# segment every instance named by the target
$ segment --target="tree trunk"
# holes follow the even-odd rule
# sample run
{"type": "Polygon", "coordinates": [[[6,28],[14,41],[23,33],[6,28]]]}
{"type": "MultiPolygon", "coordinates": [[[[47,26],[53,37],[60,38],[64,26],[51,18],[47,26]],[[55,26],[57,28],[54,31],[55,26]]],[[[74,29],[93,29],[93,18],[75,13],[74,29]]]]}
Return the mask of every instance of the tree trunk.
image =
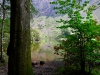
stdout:
{"type": "Polygon", "coordinates": [[[3,0],[2,4],[3,14],[2,12],[3,15],[2,20],[1,33],[1,41],[0,39],[1,43],[1,47],[0,45],[1,49],[1,54],[0,59],[2,64],[4,62],[3,55],[3,34],[4,26],[5,14],[5,7],[4,9],[5,4],[5,0],[3,0]]]}
{"type": "Polygon", "coordinates": [[[81,73],[84,74],[85,72],[85,61],[83,60],[81,60],[81,73]]]}
{"type": "Polygon", "coordinates": [[[80,62],[81,60],[80,64],[81,68],[81,73],[84,74],[85,72],[85,61],[84,48],[84,37],[83,39],[84,35],[80,30],[80,62]]]}
{"type": "Polygon", "coordinates": [[[8,75],[33,75],[33,72],[31,62],[31,58],[30,43],[30,9],[29,11],[30,5],[30,0],[10,0],[11,4],[11,13],[10,28],[10,47],[8,53],[9,53],[8,56],[9,54],[8,67],[8,75]]]}

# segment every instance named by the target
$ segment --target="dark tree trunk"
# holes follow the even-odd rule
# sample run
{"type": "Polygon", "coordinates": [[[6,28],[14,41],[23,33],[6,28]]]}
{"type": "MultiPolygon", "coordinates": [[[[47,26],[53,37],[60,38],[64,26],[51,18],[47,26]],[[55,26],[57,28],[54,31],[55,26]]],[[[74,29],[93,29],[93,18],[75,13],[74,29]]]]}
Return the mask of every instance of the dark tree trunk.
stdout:
{"type": "Polygon", "coordinates": [[[33,75],[33,72],[31,62],[31,58],[30,43],[30,9],[29,11],[30,5],[30,0],[10,0],[11,4],[11,19],[10,23],[11,21],[10,28],[10,46],[8,50],[9,50],[8,53],[9,57],[8,64],[8,75],[33,75]]]}
{"type": "Polygon", "coordinates": [[[83,75],[85,72],[85,58],[84,51],[85,53],[84,48],[84,35],[80,30],[80,60],[81,72],[83,75]]]}
{"type": "Polygon", "coordinates": [[[85,61],[83,60],[81,60],[81,73],[84,74],[85,72],[85,61]]]}

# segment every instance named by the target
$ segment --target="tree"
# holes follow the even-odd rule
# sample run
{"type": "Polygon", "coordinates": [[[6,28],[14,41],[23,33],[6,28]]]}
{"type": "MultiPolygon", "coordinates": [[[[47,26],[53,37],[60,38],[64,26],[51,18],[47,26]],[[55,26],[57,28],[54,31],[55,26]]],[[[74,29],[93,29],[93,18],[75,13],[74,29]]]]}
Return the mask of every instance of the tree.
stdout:
{"type": "Polygon", "coordinates": [[[76,65],[76,64],[80,65],[81,73],[84,74],[85,74],[85,69],[88,62],[89,69],[89,73],[91,73],[91,67],[93,67],[94,62],[97,60],[99,60],[100,54],[99,49],[100,45],[100,41],[97,41],[96,37],[100,36],[100,25],[93,19],[92,14],[92,9],[89,7],[86,11],[86,15],[87,16],[83,17],[80,12],[81,12],[86,9],[85,8],[89,2],[90,1],[86,1],[82,4],[81,5],[79,0],[79,2],[76,2],[76,0],[58,0],[54,2],[51,3],[54,4],[59,4],[59,6],[53,8],[57,10],[57,12],[55,13],[62,14],[68,14],[68,16],[69,20],[67,20],[59,19],[61,20],[56,22],[63,23],[63,25],[59,27],[56,28],[65,29],[69,27],[73,29],[74,29],[74,34],[68,36],[66,35],[62,37],[67,38],[67,40],[60,44],[63,45],[58,48],[60,49],[56,49],[57,55],[59,51],[58,50],[63,48],[65,49],[61,51],[64,53],[60,53],[64,55],[64,60],[70,63],[71,60],[72,64],[76,65]],[[77,63],[72,63],[75,62],[77,63]]]}
{"type": "Polygon", "coordinates": [[[37,15],[38,13],[38,11],[34,8],[33,4],[33,0],[30,0],[30,18],[33,19],[33,17],[37,15]]]}
{"type": "MultiPolygon", "coordinates": [[[[0,59],[3,64],[4,60],[3,56],[4,50],[5,43],[4,45],[5,40],[4,37],[5,39],[4,34],[5,36],[4,30],[5,32],[5,27],[6,25],[9,26],[4,22],[8,20],[8,16],[9,12],[8,9],[9,11],[9,5],[6,4],[9,4],[9,1],[5,0],[2,0],[0,4],[0,14],[1,12],[0,17],[1,15],[0,20],[1,20],[0,23],[1,21],[0,33],[1,37],[0,38],[0,50],[1,54],[0,59]]],[[[9,23],[8,22],[8,24],[9,24],[9,23]]]]}
{"type": "Polygon", "coordinates": [[[3,32],[4,26],[5,14],[5,10],[4,5],[5,7],[5,0],[3,0],[2,4],[3,14],[2,22],[1,31],[1,42],[0,40],[1,44],[1,54],[0,58],[1,62],[4,62],[3,55],[3,32]]]}
{"type": "Polygon", "coordinates": [[[9,10],[10,8],[9,1],[7,0],[2,0],[0,3],[0,24],[1,22],[0,31],[0,52],[1,54],[0,59],[1,63],[4,63],[4,53],[6,50],[6,49],[8,42],[7,42],[9,39],[8,40],[9,36],[9,18],[8,20],[9,16],[9,12],[10,14],[9,10]],[[8,37],[5,37],[6,36],[8,37]]]}
{"type": "Polygon", "coordinates": [[[30,37],[30,0],[10,0],[11,6],[11,12],[10,27],[10,43],[8,51],[9,58],[8,63],[8,75],[33,75],[33,72],[31,62],[31,57],[30,44],[30,40],[31,42],[30,37]]]}

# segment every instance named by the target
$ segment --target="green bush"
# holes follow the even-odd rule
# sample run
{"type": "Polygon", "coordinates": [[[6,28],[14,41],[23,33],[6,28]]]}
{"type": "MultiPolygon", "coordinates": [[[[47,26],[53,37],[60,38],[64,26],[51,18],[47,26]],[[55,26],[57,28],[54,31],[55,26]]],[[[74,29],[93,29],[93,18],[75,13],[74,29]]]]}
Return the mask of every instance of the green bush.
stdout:
{"type": "Polygon", "coordinates": [[[31,29],[31,49],[32,51],[36,51],[40,49],[41,39],[40,38],[40,34],[38,30],[36,29],[31,29]]]}

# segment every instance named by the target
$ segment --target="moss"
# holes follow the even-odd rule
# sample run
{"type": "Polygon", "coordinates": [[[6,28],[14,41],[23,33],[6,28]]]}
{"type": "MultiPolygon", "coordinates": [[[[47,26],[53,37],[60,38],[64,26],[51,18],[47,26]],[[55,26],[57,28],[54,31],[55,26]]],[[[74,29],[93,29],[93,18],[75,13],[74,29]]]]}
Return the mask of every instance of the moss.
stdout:
{"type": "Polygon", "coordinates": [[[30,13],[26,11],[29,11],[29,0],[14,0],[16,1],[10,0],[11,2],[11,24],[10,28],[11,26],[10,35],[10,51],[8,65],[8,75],[33,75],[33,72],[31,62],[31,56],[30,43],[31,39],[30,41],[30,17],[29,19],[30,13]],[[23,3],[27,3],[25,4],[26,6],[26,8],[23,4],[23,3]]]}

